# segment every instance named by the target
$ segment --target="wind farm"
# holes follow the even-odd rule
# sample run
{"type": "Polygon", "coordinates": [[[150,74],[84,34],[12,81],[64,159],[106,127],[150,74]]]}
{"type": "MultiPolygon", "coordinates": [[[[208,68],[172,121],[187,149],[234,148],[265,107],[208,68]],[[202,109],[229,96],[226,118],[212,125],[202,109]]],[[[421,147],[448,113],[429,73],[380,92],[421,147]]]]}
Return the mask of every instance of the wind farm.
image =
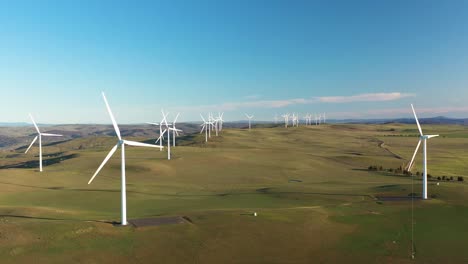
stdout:
{"type": "MultiPolygon", "coordinates": [[[[15,209],[15,213],[2,212],[6,229],[14,222],[20,235],[34,225],[38,228],[31,231],[49,243],[50,253],[33,251],[37,241],[12,242],[5,252],[11,252],[21,246],[23,252],[6,258],[26,260],[29,256],[44,256],[59,261],[65,258],[59,251],[85,261],[102,255],[115,254],[115,243],[125,247],[139,240],[143,244],[150,240],[160,246],[152,249],[135,245],[133,250],[119,253],[121,261],[130,261],[137,255],[162,257],[169,263],[179,263],[185,259],[186,253],[165,255],[166,250],[182,242],[182,252],[191,252],[205,263],[230,258],[238,262],[260,262],[268,255],[281,262],[291,259],[285,239],[306,246],[291,258],[297,262],[307,261],[309,252],[317,249],[323,262],[368,261],[391,258],[394,262],[406,261],[411,242],[411,201],[414,191],[414,215],[419,224],[414,229],[418,260],[422,262],[439,261],[449,257],[461,261],[465,256],[454,238],[459,236],[464,220],[459,211],[463,198],[452,200],[451,197],[468,197],[464,182],[436,179],[444,174],[447,178],[465,176],[463,168],[444,161],[447,157],[457,156],[459,161],[468,160],[463,150],[465,127],[455,126],[425,125],[425,132],[430,134],[437,130],[442,136],[431,144],[429,190],[429,199],[422,201],[420,187],[424,179],[421,173],[410,176],[396,170],[402,163],[411,162],[413,152],[411,145],[418,137],[413,131],[414,124],[339,124],[291,127],[286,131],[281,123],[271,128],[252,126],[251,131],[257,137],[252,137],[246,128],[229,128],[206,144],[206,136],[195,130],[193,136],[180,136],[176,155],[169,162],[156,144],[149,143],[150,148],[126,148],[127,145],[146,146],[147,139],[131,136],[123,139],[110,136],[101,138],[83,137],[44,147],[47,152],[54,152],[58,149],[77,156],[48,166],[39,179],[33,169],[15,168],[19,158],[8,158],[8,152],[2,152],[2,166],[11,165],[1,174],[10,176],[2,180],[2,188],[9,187],[10,191],[1,193],[0,197],[15,209]],[[234,251],[223,248],[213,251],[190,246],[191,241],[204,241],[216,249],[216,234],[223,236],[223,241],[234,251]],[[81,258],[79,241],[91,241],[104,251],[98,255],[92,250],[81,258]],[[422,240],[431,225],[444,226],[444,233],[431,229],[438,238],[432,243],[422,240]],[[93,168],[107,151],[104,146],[115,145],[90,180],[93,168]],[[258,245],[254,251],[239,243],[239,239],[258,245]],[[64,241],[68,236],[56,237],[62,231],[77,239],[64,241]],[[442,241],[444,251],[431,251],[432,246],[439,246],[442,241]],[[119,146],[123,150],[119,157],[111,158],[119,146]],[[382,170],[368,170],[368,165],[383,166],[382,170]],[[324,245],[315,234],[329,237],[324,245]],[[126,225],[131,232],[116,227],[126,225]],[[389,242],[393,248],[382,250],[389,242]],[[39,231],[40,227],[47,228],[47,233],[39,231]],[[236,236],[230,232],[234,229],[238,230],[236,236]],[[127,209],[131,219],[126,219],[127,209]],[[113,236],[115,242],[107,242],[113,236]]],[[[424,164],[415,159],[413,171],[422,169],[424,164]]],[[[115,125],[114,134],[129,133],[115,125]]],[[[112,124],[116,124],[112,114],[109,109],[112,124]]],[[[69,128],[63,127],[64,135],[69,128]]]]}
{"type": "Polygon", "coordinates": [[[9,263],[204,263],[263,263],[267,264],[350,263],[468,263],[468,224],[468,108],[466,104],[468,41],[466,34],[468,5],[463,2],[429,1],[423,3],[408,1],[315,2],[309,1],[194,1],[176,2],[116,0],[109,4],[101,1],[11,2],[0,3],[1,36],[0,47],[0,155],[0,263],[9,263]]]}

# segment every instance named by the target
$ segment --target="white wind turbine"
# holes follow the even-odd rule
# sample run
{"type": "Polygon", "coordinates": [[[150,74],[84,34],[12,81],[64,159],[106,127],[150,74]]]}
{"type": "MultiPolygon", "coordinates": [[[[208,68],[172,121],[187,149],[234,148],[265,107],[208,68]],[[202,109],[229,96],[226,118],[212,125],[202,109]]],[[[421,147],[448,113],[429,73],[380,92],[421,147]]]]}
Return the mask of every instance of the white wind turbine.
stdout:
{"type": "Polygon", "coordinates": [[[417,153],[419,149],[421,142],[423,143],[423,194],[422,198],[427,200],[427,146],[427,140],[434,137],[438,137],[440,135],[424,135],[423,133],[414,109],[413,105],[411,104],[412,109],[420,135],[420,139],[418,143],[411,161],[408,166],[407,169],[409,172],[414,164],[414,160],[417,153]]]}
{"type": "Polygon", "coordinates": [[[287,128],[289,124],[289,113],[282,115],[283,119],[284,117],[285,124],[285,128],[287,128]]]}
{"type": "Polygon", "coordinates": [[[162,128],[164,120],[167,120],[167,116],[164,113],[162,109],[161,110],[163,117],[160,123],[147,122],[147,124],[158,126],[159,126],[159,135],[160,135],[156,142],[157,144],[159,140],[160,150],[161,152],[163,148],[162,145],[162,141],[164,138],[164,133],[165,133],[167,129],[163,130],[165,131],[163,132],[162,128]]]}
{"type": "Polygon", "coordinates": [[[245,114],[245,115],[248,119],[249,123],[249,132],[251,129],[251,121],[254,116],[252,115],[248,116],[250,115],[245,114]]]}
{"type": "Polygon", "coordinates": [[[178,118],[180,114],[181,113],[178,113],[175,118],[172,124],[173,138],[173,147],[177,146],[176,145],[176,135],[179,136],[178,132],[182,132],[183,131],[176,128],[176,123],[178,118]]]}
{"type": "MultiPolygon", "coordinates": [[[[174,136],[174,143],[175,141],[175,137],[176,133],[178,136],[178,132],[182,132],[183,131],[175,128],[175,123],[179,115],[179,113],[176,117],[173,123],[171,124],[167,123],[167,117],[168,113],[164,113],[162,109],[161,111],[162,112],[164,119],[163,117],[163,121],[166,127],[166,130],[161,134],[164,135],[167,131],[167,137],[168,137],[167,141],[168,153],[168,160],[172,159],[171,158],[171,152],[170,148],[171,142],[171,131],[173,132],[174,136]]],[[[160,137],[158,140],[162,139],[161,138],[161,135],[160,137]]]]}
{"type": "Polygon", "coordinates": [[[306,124],[306,126],[310,125],[311,121],[311,119],[310,114],[307,113],[304,117],[306,124]]]}
{"type": "Polygon", "coordinates": [[[98,174],[104,166],[116,151],[118,147],[121,147],[121,216],[122,220],[121,221],[121,225],[127,225],[126,202],[126,189],[125,166],[125,145],[143,147],[161,148],[160,146],[142,143],[140,142],[129,141],[122,139],[119,128],[116,122],[111,110],[104,93],[102,93],[103,98],[117,136],[118,138],[117,144],[113,147],[104,160],[95,173],[89,181],[88,184],[90,184],[98,174]]]}
{"type": "Polygon", "coordinates": [[[26,154],[32,146],[36,141],[38,138],[39,140],[39,162],[40,172],[44,171],[43,170],[42,161],[42,136],[57,137],[59,137],[63,135],[46,133],[41,133],[38,127],[31,114],[29,114],[29,115],[36,130],[38,134],[33,140],[25,152],[26,154]]]}
{"type": "Polygon", "coordinates": [[[212,124],[212,122],[210,121],[207,122],[201,114],[200,115],[203,121],[202,128],[200,132],[200,135],[204,130],[205,132],[205,142],[209,141],[208,140],[208,132],[209,128],[212,124]]]}
{"type": "Polygon", "coordinates": [[[223,127],[223,122],[224,122],[223,118],[224,112],[222,113],[218,113],[218,118],[217,118],[219,122],[219,131],[222,131],[223,127]]]}
{"type": "Polygon", "coordinates": [[[214,118],[213,115],[210,115],[210,121],[214,124],[211,126],[213,126],[215,130],[216,136],[218,136],[219,126],[220,119],[218,118],[214,118]]]}

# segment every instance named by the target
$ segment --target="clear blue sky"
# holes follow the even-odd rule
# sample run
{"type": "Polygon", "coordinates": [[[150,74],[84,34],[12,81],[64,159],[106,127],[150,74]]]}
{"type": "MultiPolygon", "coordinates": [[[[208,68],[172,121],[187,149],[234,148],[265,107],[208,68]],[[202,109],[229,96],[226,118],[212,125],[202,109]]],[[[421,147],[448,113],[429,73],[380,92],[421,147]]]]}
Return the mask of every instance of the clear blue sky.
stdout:
{"type": "Polygon", "coordinates": [[[350,118],[411,117],[409,105],[412,101],[423,116],[443,115],[468,118],[468,1],[272,1],[105,1],[0,1],[0,122],[28,122],[27,113],[31,111],[41,123],[110,123],[99,91],[105,91],[119,123],[129,123],[159,120],[162,106],[173,113],[181,111],[183,120],[198,120],[199,111],[224,111],[227,120],[242,120],[244,112],[254,114],[256,119],[271,120],[275,113],[294,112],[326,112],[330,118],[350,118]]]}

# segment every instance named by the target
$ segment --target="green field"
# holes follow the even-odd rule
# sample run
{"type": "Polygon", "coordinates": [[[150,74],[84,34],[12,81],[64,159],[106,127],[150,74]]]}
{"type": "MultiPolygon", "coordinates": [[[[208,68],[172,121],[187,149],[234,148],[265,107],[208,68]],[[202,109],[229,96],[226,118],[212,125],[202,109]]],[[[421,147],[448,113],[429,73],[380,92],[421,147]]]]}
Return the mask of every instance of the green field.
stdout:
{"type": "MultiPolygon", "coordinates": [[[[14,168],[0,170],[0,263],[307,263],[468,263],[468,252],[464,250],[468,237],[468,184],[468,128],[461,126],[424,125],[424,132],[430,134],[439,133],[441,137],[428,140],[429,172],[433,177],[454,177],[455,181],[429,181],[429,201],[414,200],[414,237],[415,259],[411,260],[412,202],[410,198],[397,201],[380,200],[376,197],[409,197],[412,193],[421,194],[421,178],[406,176],[387,171],[405,165],[411,157],[418,140],[414,125],[342,125],[283,128],[226,129],[206,145],[203,134],[179,140],[181,145],[173,149],[173,160],[167,161],[165,151],[126,147],[128,219],[164,216],[184,216],[192,222],[151,227],[120,227],[112,225],[113,221],[120,221],[120,153],[115,155],[90,186],[87,182],[117,140],[113,137],[85,137],[45,147],[44,153],[78,154],[69,159],[44,167],[44,173],[39,173],[36,168],[14,168]],[[382,166],[386,171],[367,171],[368,166],[382,166]],[[464,176],[465,182],[456,181],[457,176],[464,176]]],[[[37,147],[25,156],[20,150],[0,152],[0,167],[37,160],[37,147]]],[[[420,171],[422,157],[419,153],[413,172],[420,171]]],[[[148,138],[132,138],[143,142],[148,138]]]]}

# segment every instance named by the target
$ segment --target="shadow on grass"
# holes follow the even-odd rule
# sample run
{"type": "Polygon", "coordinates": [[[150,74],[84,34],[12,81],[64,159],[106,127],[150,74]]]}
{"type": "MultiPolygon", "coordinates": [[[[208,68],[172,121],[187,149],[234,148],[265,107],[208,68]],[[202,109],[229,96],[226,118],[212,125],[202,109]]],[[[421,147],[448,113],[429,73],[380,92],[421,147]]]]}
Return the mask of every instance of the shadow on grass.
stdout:
{"type": "MultiPolygon", "coordinates": [[[[177,224],[188,223],[193,224],[193,220],[187,216],[166,216],[154,215],[152,216],[148,216],[144,218],[134,219],[129,219],[128,223],[134,227],[156,226],[173,224],[177,224]]],[[[82,219],[55,218],[53,217],[38,217],[34,216],[18,215],[0,214],[0,217],[9,218],[13,218],[33,220],[56,221],[82,222],[86,222],[108,224],[118,227],[122,227],[121,222],[115,221],[102,220],[82,219]]]]}
{"type": "MultiPolygon", "coordinates": [[[[68,142],[72,140],[73,139],[67,139],[69,140],[55,141],[50,143],[44,144],[43,143],[43,147],[52,146],[58,145],[59,144],[68,142]]],[[[28,145],[24,145],[19,147],[13,150],[17,151],[22,151],[26,149],[27,149],[28,145]]]]}
{"type": "Polygon", "coordinates": [[[56,221],[62,221],[81,222],[93,222],[100,223],[116,225],[114,224],[120,224],[119,222],[111,221],[100,220],[84,219],[72,219],[64,218],[44,217],[40,217],[21,215],[16,215],[0,214],[0,217],[10,218],[29,219],[37,220],[56,221]]]}
{"type": "MultiPolygon", "coordinates": [[[[43,160],[43,166],[47,166],[59,163],[66,160],[75,158],[79,156],[78,154],[71,154],[63,156],[58,156],[62,154],[60,153],[54,153],[46,156],[56,156],[53,158],[51,158],[43,160]]],[[[28,161],[15,164],[12,164],[1,166],[0,165],[0,169],[24,168],[35,168],[39,167],[39,161],[35,160],[33,161],[28,161]]]]}
{"type": "MultiPolygon", "coordinates": [[[[210,194],[181,194],[183,193],[169,194],[153,193],[134,191],[127,189],[127,193],[135,194],[139,194],[153,196],[178,197],[224,197],[231,196],[254,195],[298,195],[296,194],[305,195],[314,195],[337,196],[366,197],[371,199],[375,199],[372,195],[366,194],[340,193],[314,192],[305,192],[283,191],[273,191],[272,188],[267,187],[255,190],[255,192],[216,193],[210,194]]],[[[68,188],[61,186],[45,187],[20,184],[4,182],[0,182],[0,184],[12,185],[16,186],[32,188],[48,190],[55,191],[66,191],[89,192],[98,192],[119,193],[121,189],[88,189],[72,188],[68,188]]]]}

